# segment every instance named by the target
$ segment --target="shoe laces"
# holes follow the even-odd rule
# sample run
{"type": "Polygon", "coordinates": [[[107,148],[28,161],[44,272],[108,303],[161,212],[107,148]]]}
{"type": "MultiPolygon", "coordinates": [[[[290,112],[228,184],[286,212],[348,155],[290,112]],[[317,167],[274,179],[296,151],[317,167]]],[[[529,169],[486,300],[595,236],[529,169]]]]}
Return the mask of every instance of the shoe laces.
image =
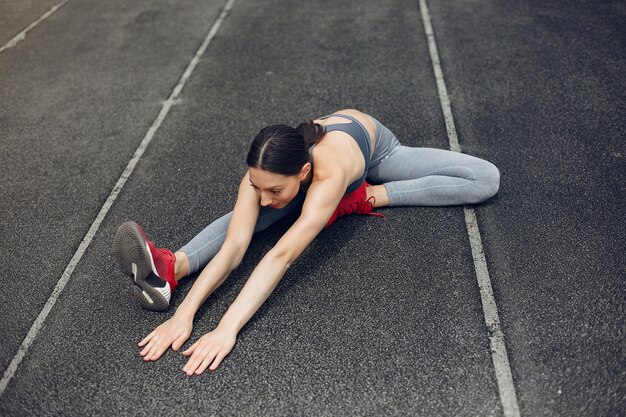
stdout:
{"type": "Polygon", "coordinates": [[[380,217],[385,218],[384,214],[371,212],[375,205],[375,196],[372,195],[365,200],[358,201],[354,201],[344,206],[339,208],[338,212],[339,216],[351,215],[355,213],[368,215],[380,217]]]}

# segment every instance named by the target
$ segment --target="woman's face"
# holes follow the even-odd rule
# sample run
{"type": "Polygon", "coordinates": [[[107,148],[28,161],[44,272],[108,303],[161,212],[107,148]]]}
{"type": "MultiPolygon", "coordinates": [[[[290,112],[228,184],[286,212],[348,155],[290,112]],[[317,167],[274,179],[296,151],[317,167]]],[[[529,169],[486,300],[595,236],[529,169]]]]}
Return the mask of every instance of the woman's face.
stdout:
{"type": "Polygon", "coordinates": [[[249,177],[251,185],[260,198],[260,204],[263,206],[268,206],[279,209],[285,207],[297,194],[300,188],[300,184],[307,176],[310,171],[310,163],[306,163],[303,167],[300,173],[296,175],[290,176],[275,173],[258,168],[249,167],[249,177]]]}

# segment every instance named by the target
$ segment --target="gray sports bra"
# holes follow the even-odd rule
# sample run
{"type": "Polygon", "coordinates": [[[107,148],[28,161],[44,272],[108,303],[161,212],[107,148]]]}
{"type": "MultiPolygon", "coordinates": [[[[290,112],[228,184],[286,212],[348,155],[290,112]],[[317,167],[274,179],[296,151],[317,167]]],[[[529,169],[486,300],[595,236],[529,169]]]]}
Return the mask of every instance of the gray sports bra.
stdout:
{"type": "MultiPolygon", "coordinates": [[[[322,120],[335,116],[346,118],[352,122],[350,123],[343,123],[324,126],[325,132],[336,131],[341,131],[348,134],[350,136],[356,141],[365,159],[365,168],[361,177],[351,184],[350,184],[346,190],[346,194],[350,193],[357,189],[366,179],[370,163],[371,149],[371,144],[367,130],[357,119],[351,116],[342,114],[333,114],[318,118],[322,120]]],[[[309,148],[309,152],[312,158],[312,152],[315,144],[309,148]]]]}

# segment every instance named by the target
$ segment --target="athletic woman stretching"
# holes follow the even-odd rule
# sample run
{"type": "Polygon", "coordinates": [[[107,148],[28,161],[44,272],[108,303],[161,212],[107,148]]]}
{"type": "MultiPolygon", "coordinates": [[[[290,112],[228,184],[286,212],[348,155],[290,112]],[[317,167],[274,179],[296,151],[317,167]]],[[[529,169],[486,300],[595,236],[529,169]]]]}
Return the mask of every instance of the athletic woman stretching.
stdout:
{"type": "Polygon", "coordinates": [[[173,316],[139,342],[140,354],[145,361],[156,361],[170,346],[176,352],[191,335],[194,315],[205,300],[241,262],[254,233],[265,229],[294,210],[301,209],[301,215],[270,251],[265,255],[215,329],[201,337],[182,354],[190,358],[182,370],[188,375],[200,374],[208,367],[214,371],[235,345],[237,334],[268,297],[289,267],[320,232],[340,216],[353,213],[381,215],[371,212],[374,207],[395,206],[447,206],[479,203],[493,196],[499,189],[499,171],[492,163],[470,156],[445,150],[425,148],[412,148],[401,145],[392,133],[373,117],[352,109],[346,109],[294,128],[283,125],[270,126],[261,130],[252,143],[247,158],[248,170],[241,181],[234,210],[212,223],[176,253],[155,246],[137,224],[128,221],[118,228],[113,245],[113,250],[124,273],[133,277],[134,293],[141,306],[150,310],[168,309],[171,291],[176,288],[178,280],[206,265],[173,316]]]}

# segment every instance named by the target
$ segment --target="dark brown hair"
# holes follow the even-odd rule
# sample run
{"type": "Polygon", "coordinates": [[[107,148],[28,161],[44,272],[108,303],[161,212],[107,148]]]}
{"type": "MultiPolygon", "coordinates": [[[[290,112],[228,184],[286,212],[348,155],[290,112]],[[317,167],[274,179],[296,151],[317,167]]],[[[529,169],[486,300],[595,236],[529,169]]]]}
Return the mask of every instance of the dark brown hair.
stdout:
{"type": "Polygon", "coordinates": [[[310,120],[309,122],[301,124],[296,128],[285,125],[275,125],[264,127],[254,139],[250,147],[247,157],[247,166],[262,169],[271,172],[289,176],[298,174],[304,165],[310,161],[309,148],[320,140],[325,132],[324,127],[310,120]]]}

